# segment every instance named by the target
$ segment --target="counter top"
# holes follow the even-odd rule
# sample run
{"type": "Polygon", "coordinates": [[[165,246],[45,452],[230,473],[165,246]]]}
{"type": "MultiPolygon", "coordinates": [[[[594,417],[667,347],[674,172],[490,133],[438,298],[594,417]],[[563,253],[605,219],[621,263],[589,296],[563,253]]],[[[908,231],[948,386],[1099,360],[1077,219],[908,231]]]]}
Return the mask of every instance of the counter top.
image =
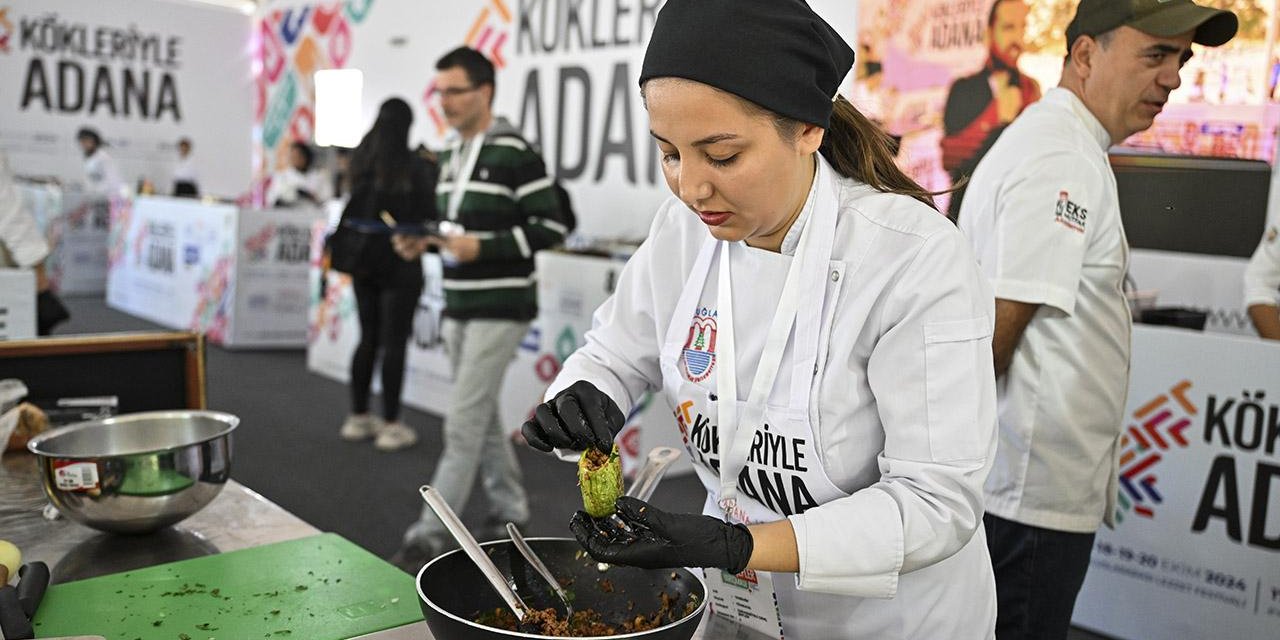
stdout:
{"type": "MultiPolygon", "coordinates": [[[[146,536],[122,536],[103,533],[60,517],[50,520],[42,514],[48,502],[40,485],[37,457],[24,452],[13,452],[0,458],[0,533],[22,550],[24,561],[45,561],[50,567],[54,583],[66,582],[319,534],[319,530],[264,497],[232,479],[208,506],[180,523],[146,536]]],[[[693,638],[697,640],[708,638],[744,640],[759,640],[763,636],[707,615],[693,638]]],[[[433,640],[424,622],[361,636],[355,640],[433,640]]]]}

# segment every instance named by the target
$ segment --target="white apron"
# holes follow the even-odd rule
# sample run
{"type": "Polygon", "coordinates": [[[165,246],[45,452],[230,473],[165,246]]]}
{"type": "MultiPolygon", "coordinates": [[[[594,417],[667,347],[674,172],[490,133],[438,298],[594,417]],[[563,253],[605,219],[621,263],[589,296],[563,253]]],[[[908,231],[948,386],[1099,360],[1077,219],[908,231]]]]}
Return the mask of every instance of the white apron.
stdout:
{"type": "MultiPolygon", "coordinates": [[[[703,513],[718,516],[749,524],[773,521],[849,495],[829,478],[819,453],[817,411],[810,411],[824,321],[841,285],[857,272],[844,263],[831,260],[839,202],[838,187],[827,164],[820,159],[799,247],[792,257],[706,238],[671,316],[660,357],[663,385],[696,473],[709,493],[703,513]],[[751,392],[737,394],[738,380],[751,392]],[[767,332],[762,348],[759,336],[767,332]]],[[[981,530],[974,541],[954,557],[901,578],[898,596],[891,601],[796,590],[796,574],[771,574],[786,640],[829,640],[840,638],[904,639],[911,637],[919,619],[929,615],[940,571],[978,571],[980,562],[990,571],[981,530]]],[[[965,625],[967,614],[956,612],[954,621],[965,625]]]]}

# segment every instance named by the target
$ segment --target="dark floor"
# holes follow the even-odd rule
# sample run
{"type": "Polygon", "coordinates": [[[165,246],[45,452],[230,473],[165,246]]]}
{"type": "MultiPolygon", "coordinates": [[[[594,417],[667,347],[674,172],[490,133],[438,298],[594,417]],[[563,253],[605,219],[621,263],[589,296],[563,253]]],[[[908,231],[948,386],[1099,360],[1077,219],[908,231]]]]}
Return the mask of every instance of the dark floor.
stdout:
{"type": "MultiPolygon", "coordinates": [[[[369,443],[350,444],[336,435],[348,409],[347,386],[307,371],[303,350],[231,351],[210,345],[207,354],[208,408],[237,414],[242,421],[235,435],[233,477],[320,529],[335,532],[384,557],[395,551],[404,528],[418,516],[422,503],[416,488],[429,481],[441,448],[440,418],[407,407],[402,419],[419,431],[420,443],[407,450],[389,454],[375,451],[369,443]]],[[[566,524],[579,501],[574,466],[523,447],[517,450],[529,494],[532,519],[524,529],[526,535],[570,536],[566,524]]],[[[108,308],[101,298],[79,297],[64,300],[73,317],[54,334],[95,333],[160,329],[155,325],[108,308]]],[[[704,492],[692,475],[666,479],[652,498],[657,506],[688,512],[701,510],[704,492]]],[[[487,513],[482,492],[478,487],[470,504],[461,515],[474,530],[487,513]]],[[[1103,640],[1102,636],[1073,628],[1068,640],[1103,640]]]]}

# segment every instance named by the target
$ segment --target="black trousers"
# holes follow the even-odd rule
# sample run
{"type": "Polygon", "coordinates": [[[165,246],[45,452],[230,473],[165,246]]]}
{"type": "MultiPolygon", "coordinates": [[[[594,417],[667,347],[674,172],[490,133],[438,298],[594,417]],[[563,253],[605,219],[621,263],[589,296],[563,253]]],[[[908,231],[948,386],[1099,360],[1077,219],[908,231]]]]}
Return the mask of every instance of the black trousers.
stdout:
{"type": "Polygon", "coordinates": [[[1088,568],[1095,535],[1057,531],[1026,525],[987,514],[984,519],[989,549],[995,573],[998,610],[996,632],[997,640],[1066,640],[1076,599],[1088,568]]]}
{"type": "Polygon", "coordinates": [[[350,372],[350,385],[353,413],[362,414],[369,412],[371,382],[375,364],[381,351],[381,371],[383,418],[388,422],[397,420],[401,409],[400,399],[403,383],[407,345],[422,288],[422,282],[392,285],[377,279],[352,279],[361,331],[359,343],[353,354],[350,372]]]}

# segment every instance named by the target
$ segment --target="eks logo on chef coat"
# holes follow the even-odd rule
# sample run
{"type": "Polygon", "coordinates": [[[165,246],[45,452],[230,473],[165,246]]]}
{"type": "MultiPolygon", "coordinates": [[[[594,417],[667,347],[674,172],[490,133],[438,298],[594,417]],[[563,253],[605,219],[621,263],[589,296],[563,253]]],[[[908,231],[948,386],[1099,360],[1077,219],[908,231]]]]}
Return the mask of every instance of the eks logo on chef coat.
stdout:
{"type": "Polygon", "coordinates": [[[692,320],[687,338],[682,351],[681,364],[685,377],[692,382],[700,382],[706,379],[714,369],[717,328],[716,320],[717,312],[704,307],[698,310],[692,320]]]}
{"type": "Polygon", "coordinates": [[[1071,201],[1067,191],[1060,191],[1058,200],[1055,207],[1055,221],[1072,230],[1084,234],[1087,217],[1087,209],[1071,201]]]}

